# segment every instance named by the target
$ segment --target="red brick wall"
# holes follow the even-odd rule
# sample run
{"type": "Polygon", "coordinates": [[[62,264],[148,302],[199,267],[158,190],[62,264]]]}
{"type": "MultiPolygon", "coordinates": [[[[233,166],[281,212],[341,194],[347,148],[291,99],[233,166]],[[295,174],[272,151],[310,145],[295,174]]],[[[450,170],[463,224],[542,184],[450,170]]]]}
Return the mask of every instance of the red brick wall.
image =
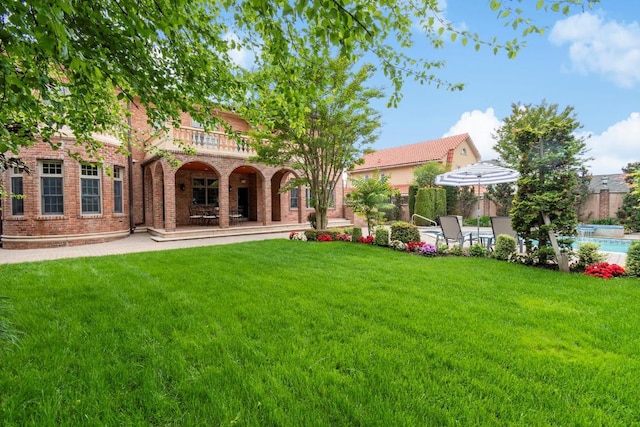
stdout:
{"type": "MultiPolygon", "coordinates": [[[[49,144],[38,142],[29,148],[20,150],[19,156],[31,170],[29,174],[23,174],[24,204],[24,216],[11,216],[11,200],[7,195],[2,204],[8,208],[3,211],[3,236],[47,236],[93,234],[97,235],[95,240],[102,241],[105,237],[99,237],[99,233],[109,233],[129,230],[128,205],[128,193],[127,158],[117,152],[117,146],[106,144],[103,153],[105,166],[123,168],[123,213],[113,213],[113,179],[107,175],[103,167],[100,171],[101,183],[101,198],[102,214],[86,215],[81,214],[80,185],[80,164],[66,153],[64,149],[53,150],[49,144]],[[58,160],[63,162],[64,216],[41,215],[40,188],[41,173],[39,165],[41,160],[58,160]]],[[[73,241],[42,244],[14,244],[5,241],[3,245],[7,249],[34,246],[56,246],[64,244],[74,244],[73,241]]],[[[60,140],[75,153],[88,160],[91,160],[82,147],[71,146],[74,140],[60,140]]],[[[10,171],[5,171],[2,177],[5,184],[10,183],[10,171]]]]}

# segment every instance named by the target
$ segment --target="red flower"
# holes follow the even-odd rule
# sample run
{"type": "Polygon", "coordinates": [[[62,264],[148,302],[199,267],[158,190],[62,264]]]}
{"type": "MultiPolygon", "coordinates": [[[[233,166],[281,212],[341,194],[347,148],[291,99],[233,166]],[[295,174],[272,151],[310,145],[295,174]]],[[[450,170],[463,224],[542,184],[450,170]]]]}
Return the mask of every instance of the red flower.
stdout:
{"type": "Polygon", "coordinates": [[[333,241],[332,237],[328,234],[321,234],[317,236],[317,241],[322,242],[329,242],[333,241]]]}
{"type": "Polygon", "coordinates": [[[585,270],[585,274],[594,277],[600,277],[606,279],[610,278],[624,275],[626,272],[624,268],[616,264],[611,264],[604,262],[605,263],[593,264],[588,266],[585,270]]]}
{"type": "Polygon", "coordinates": [[[359,237],[357,242],[359,243],[372,244],[374,241],[374,237],[372,236],[363,236],[359,237]]]}

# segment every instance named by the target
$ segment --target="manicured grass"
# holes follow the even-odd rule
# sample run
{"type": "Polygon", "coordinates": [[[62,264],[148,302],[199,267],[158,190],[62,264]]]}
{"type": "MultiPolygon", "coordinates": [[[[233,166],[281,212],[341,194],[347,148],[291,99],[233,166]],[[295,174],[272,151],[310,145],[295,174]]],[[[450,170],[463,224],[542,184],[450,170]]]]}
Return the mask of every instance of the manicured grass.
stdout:
{"type": "Polygon", "coordinates": [[[0,353],[0,426],[109,425],[391,426],[440,425],[636,425],[640,423],[638,374],[640,370],[640,281],[633,279],[602,280],[581,275],[552,272],[487,259],[467,258],[426,258],[358,244],[297,242],[278,240],[173,251],[0,266],[0,295],[10,295],[15,312],[12,323],[23,332],[19,347],[0,353]]]}

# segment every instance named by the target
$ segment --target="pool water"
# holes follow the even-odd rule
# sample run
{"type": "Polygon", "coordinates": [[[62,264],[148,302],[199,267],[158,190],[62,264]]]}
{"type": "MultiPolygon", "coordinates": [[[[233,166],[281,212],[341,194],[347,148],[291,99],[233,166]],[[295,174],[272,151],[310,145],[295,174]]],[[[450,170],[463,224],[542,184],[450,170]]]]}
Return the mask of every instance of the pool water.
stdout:
{"type": "Polygon", "coordinates": [[[627,253],[629,247],[631,243],[637,240],[623,239],[617,239],[595,238],[577,238],[573,244],[573,249],[578,249],[579,246],[584,243],[595,243],[599,245],[599,251],[606,252],[627,253]]]}

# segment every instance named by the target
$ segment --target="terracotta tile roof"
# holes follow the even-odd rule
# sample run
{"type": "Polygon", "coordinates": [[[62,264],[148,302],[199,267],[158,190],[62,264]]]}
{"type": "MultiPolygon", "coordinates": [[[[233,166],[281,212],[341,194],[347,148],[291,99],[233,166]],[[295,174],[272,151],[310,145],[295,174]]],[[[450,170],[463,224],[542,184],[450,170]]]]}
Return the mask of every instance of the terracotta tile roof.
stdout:
{"type": "MultiPolygon", "coordinates": [[[[456,148],[468,138],[473,149],[476,150],[467,133],[456,135],[439,139],[385,149],[381,149],[364,156],[365,163],[355,167],[355,171],[382,169],[390,167],[417,165],[430,161],[437,161],[446,160],[447,153],[452,149],[456,148]]],[[[475,154],[479,157],[479,153],[475,154]]]]}

